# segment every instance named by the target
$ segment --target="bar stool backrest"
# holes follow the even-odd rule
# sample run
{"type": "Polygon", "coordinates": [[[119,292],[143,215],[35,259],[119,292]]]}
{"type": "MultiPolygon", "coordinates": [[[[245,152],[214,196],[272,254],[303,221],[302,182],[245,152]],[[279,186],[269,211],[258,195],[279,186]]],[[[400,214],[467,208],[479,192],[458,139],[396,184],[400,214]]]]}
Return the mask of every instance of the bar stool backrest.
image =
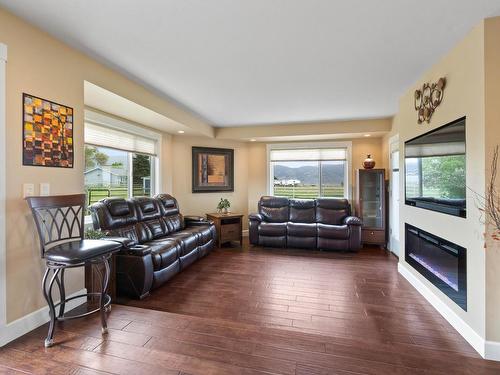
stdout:
{"type": "Polygon", "coordinates": [[[82,240],[84,236],[84,219],[85,203],[86,199],[85,194],[77,194],[73,195],[47,196],[25,198],[31,210],[38,232],[40,242],[42,259],[44,257],[45,251],[58,244],[75,240],[82,240]]]}

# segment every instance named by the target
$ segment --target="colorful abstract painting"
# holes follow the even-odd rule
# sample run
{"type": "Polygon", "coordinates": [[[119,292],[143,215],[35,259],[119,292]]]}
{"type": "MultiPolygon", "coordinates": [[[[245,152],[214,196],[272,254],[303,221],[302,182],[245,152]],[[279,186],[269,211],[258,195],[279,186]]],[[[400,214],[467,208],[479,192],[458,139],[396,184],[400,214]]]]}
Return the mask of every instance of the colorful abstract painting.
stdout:
{"type": "Polygon", "coordinates": [[[73,152],[73,110],[72,108],[27,94],[23,94],[23,165],[53,167],[73,168],[73,161],[74,157],[73,152]]]}

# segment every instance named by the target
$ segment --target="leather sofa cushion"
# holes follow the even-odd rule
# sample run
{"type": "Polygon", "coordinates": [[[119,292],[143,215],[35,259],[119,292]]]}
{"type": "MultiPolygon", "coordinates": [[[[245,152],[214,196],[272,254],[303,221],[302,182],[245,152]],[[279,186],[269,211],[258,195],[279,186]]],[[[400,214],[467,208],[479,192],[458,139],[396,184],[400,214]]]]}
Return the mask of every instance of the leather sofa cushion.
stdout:
{"type": "Polygon", "coordinates": [[[316,205],[315,200],[309,199],[310,200],[300,199],[289,199],[290,204],[289,221],[297,223],[314,223],[316,219],[316,215],[315,210],[316,205]]]}
{"type": "Polygon", "coordinates": [[[347,200],[345,199],[326,198],[316,199],[316,222],[326,224],[335,225],[341,225],[344,218],[350,215],[350,206],[347,200]]]}
{"type": "Polygon", "coordinates": [[[259,236],[259,245],[265,247],[276,247],[283,248],[287,246],[286,236],[277,236],[279,237],[271,236],[259,236]]]}
{"type": "Polygon", "coordinates": [[[148,242],[144,244],[150,247],[152,256],[154,269],[155,271],[160,270],[169,266],[179,259],[180,253],[180,244],[176,240],[168,239],[163,239],[161,240],[156,240],[148,242]]]}
{"type": "Polygon", "coordinates": [[[214,235],[210,226],[197,226],[195,227],[190,227],[185,229],[184,231],[189,230],[199,235],[199,243],[200,245],[204,245],[210,241],[214,236],[214,235]]]}
{"type": "Polygon", "coordinates": [[[141,210],[145,213],[150,213],[156,211],[156,207],[155,203],[152,199],[148,199],[146,200],[142,199],[140,203],[141,210]]]}
{"type": "Polygon", "coordinates": [[[290,236],[291,235],[287,236],[287,247],[293,248],[306,249],[315,249],[317,245],[317,238],[315,237],[308,237],[290,236]]]}
{"type": "Polygon", "coordinates": [[[321,237],[317,239],[317,246],[319,249],[326,250],[337,250],[344,251],[349,250],[349,240],[342,239],[322,238],[321,237]]]}
{"type": "Polygon", "coordinates": [[[108,208],[111,215],[116,216],[125,216],[130,214],[131,210],[127,201],[123,200],[119,199],[121,200],[109,200],[106,204],[108,208]]]}
{"type": "Polygon", "coordinates": [[[287,224],[288,223],[261,223],[259,226],[259,235],[264,236],[276,237],[281,236],[286,236],[287,224]]]}
{"type": "Polygon", "coordinates": [[[101,230],[109,230],[131,225],[135,224],[138,221],[134,205],[130,202],[125,200],[125,199],[113,197],[114,198],[105,198],[93,205],[91,208],[93,219],[98,225],[101,230]]]}
{"type": "Polygon", "coordinates": [[[153,198],[149,197],[135,197],[130,200],[134,203],[137,212],[138,220],[142,221],[154,219],[158,219],[161,215],[160,206],[157,200],[153,198]]]}
{"type": "Polygon", "coordinates": [[[279,197],[275,197],[265,196],[260,199],[259,204],[259,212],[262,216],[264,221],[272,223],[283,223],[288,221],[289,215],[289,203],[288,198],[279,197]]]}
{"type": "Polygon", "coordinates": [[[167,235],[169,232],[166,225],[164,221],[160,219],[155,219],[153,220],[149,220],[144,223],[148,228],[151,233],[151,234],[154,239],[167,235]]]}
{"type": "Polygon", "coordinates": [[[139,241],[135,225],[131,225],[133,226],[129,226],[115,229],[107,231],[106,234],[109,237],[123,237],[127,238],[131,240],[130,246],[133,246],[139,244],[139,241]]]}
{"type": "Polygon", "coordinates": [[[175,232],[183,229],[184,225],[182,217],[179,213],[174,215],[166,216],[162,217],[162,220],[164,223],[169,234],[170,233],[175,232]]]}
{"type": "Polygon", "coordinates": [[[170,279],[178,273],[180,272],[180,260],[177,260],[176,262],[167,267],[157,271],[154,271],[153,276],[153,282],[152,289],[155,289],[159,287],[170,279]]]}
{"type": "Polygon", "coordinates": [[[140,222],[136,224],[135,228],[137,235],[139,244],[143,244],[154,239],[150,229],[149,228],[144,222],[140,222]]]}
{"type": "Polygon", "coordinates": [[[188,230],[183,230],[183,231],[172,233],[166,238],[171,239],[178,241],[181,245],[180,252],[180,256],[183,256],[195,250],[198,246],[199,239],[199,235],[195,232],[188,230]]]}
{"type": "Polygon", "coordinates": [[[314,223],[294,223],[290,222],[288,223],[287,224],[287,232],[288,236],[309,237],[316,237],[318,232],[317,231],[317,225],[314,223]]]}
{"type": "Polygon", "coordinates": [[[178,215],[179,213],[179,209],[177,201],[175,198],[168,194],[160,194],[156,196],[156,198],[160,203],[161,214],[164,216],[178,215]]]}
{"type": "Polygon", "coordinates": [[[318,237],[324,238],[337,239],[349,239],[349,229],[348,225],[333,225],[321,224],[317,224],[318,228],[318,237]]]}

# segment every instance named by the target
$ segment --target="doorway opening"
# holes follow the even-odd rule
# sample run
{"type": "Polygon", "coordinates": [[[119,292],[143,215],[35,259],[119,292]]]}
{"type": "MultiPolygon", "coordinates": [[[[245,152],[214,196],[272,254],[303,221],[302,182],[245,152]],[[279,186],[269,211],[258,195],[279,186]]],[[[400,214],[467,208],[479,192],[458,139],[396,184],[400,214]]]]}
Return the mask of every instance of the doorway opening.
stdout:
{"type": "Polygon", "coordinates": [[[389,140],[390,160],[390,183],[389,216],[389,249],[394,255],[399,256],[400,237],[399,218],[400,190],[400,179],[399,160],[400,156],[399,147],[399,138],[397,134],[389,140]]]}

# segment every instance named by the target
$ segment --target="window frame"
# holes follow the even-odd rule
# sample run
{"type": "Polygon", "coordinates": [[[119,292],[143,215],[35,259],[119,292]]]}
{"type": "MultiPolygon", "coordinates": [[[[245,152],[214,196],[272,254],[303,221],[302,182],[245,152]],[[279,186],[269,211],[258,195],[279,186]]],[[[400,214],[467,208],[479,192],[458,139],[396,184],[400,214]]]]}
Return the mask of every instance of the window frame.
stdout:
{"type": "MultiPolygon", "coordinates": [[[[267,172],[266,191],[268,195],[274,195],[274,188],[272,172],[271,159],[270,155],[272,150],[314,149],[330,149],[339,148],[346,149],[346,161],[345,194],[345,198],[350,201],[352,197],[352,169],[351,165],[352,161],[352,141],[340,141],[336,142],[317,142],[313,143],[309,142],[283,143],[271,143],[266,145],[266,156],[267,172]]],[[[319,182],[321,182],[321,167],[319,170],[319,182]]],[[[320,184],[319,189],[321,195],[322,188],[320,184]]]]}
{"type": "MultiPolygon", "coordinates": [[[[151,196],[161,191],[162,181],[162,134],[149,129],[134,123],[120,119],[110,115],[86,108],[84,112],[84,124],[89,123],[100,126],[129,133],[146,138],[153,139],[156,143],[156,155],[153,157],[151,171],[151,176],[153,183],[151,186],[151,196]]],[[[133,175],[132,164],[133,154],[142,154],[126,150],[118,150],[128,153],[129,174],[128,185],[129,199],[133,194],[132,181],[133,175]]],[[[109,147],[90,144],[87,144],[84,139],[84,147],[88,145],[94,147],[98,147],[109,148],[109,147]]]]}

